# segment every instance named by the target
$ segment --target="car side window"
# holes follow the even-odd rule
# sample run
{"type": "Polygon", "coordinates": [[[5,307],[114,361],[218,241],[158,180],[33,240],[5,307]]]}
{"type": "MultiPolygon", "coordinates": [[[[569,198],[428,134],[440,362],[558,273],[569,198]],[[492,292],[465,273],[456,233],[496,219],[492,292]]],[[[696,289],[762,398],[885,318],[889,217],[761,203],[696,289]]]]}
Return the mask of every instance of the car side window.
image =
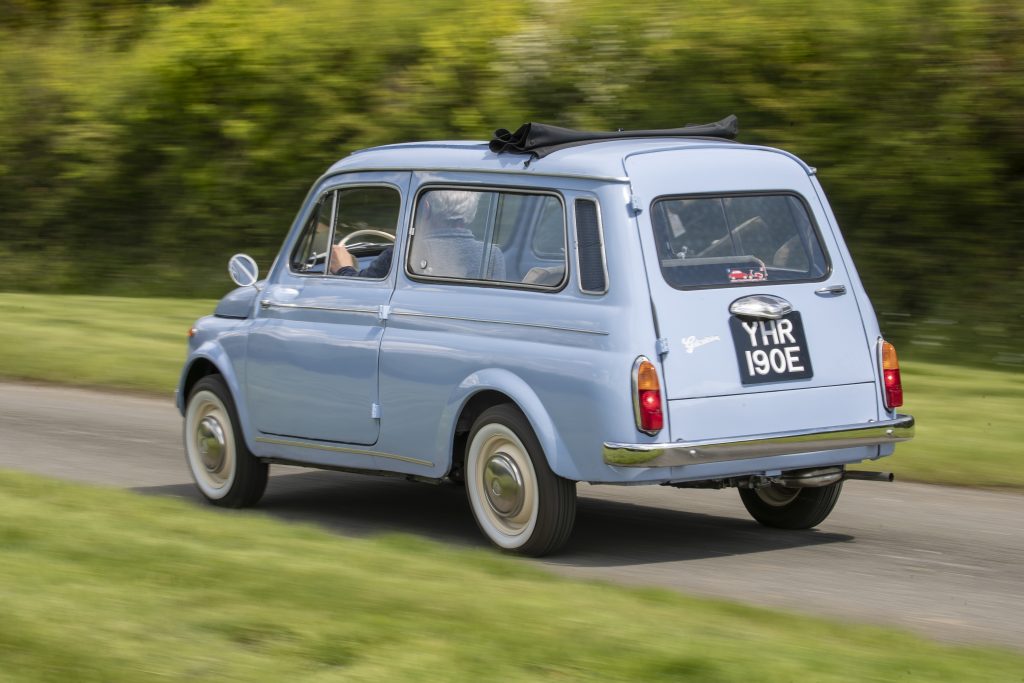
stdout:
{"type": "Polygon", "coordinates": [[[400,216],[401,196],[395,188],[387,186],[363,186],[337,190],[337,205],[328,272],[333,275],[372,278],[384,278],[390,270],[397,228],[400,216]]]}
{"type": "Polygon", "coordinates": [[[408,267],[409,275],[431,278],[511,284],[555,289],[565,281],[565,211],[559,198],[550,194],[441,188],[421,192],[417,204],[408,267]]]}
{"type": "Polygon", "coordinates": [[[336,192],[331,191],[322,196],[308,219],[298,242],[292,253],[290,263],[291,271],[308,274],[324,274],[335,207],[336,192]]]}

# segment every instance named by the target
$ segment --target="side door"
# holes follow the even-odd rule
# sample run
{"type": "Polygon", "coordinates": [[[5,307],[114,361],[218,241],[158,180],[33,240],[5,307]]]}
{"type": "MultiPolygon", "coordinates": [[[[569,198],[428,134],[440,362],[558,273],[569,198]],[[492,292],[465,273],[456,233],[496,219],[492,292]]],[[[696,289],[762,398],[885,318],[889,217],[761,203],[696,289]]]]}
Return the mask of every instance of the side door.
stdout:
{"type": "Polygon", "coordinates": [[[287,244],[261,297],[257,318],[249,335],[247,358],[247,398],[256,428],[264,434],[372,446],[379,437],[378,359],[388,304],[394,289],[396,260],[388,258],[406,210],[404,198],[409,186],[410,173],[358,173],[327,181],[304,216],[299,233],[287,244]],[[331,247],[346,241],[356,268],[339,269],[338,252],[331,247]]]}

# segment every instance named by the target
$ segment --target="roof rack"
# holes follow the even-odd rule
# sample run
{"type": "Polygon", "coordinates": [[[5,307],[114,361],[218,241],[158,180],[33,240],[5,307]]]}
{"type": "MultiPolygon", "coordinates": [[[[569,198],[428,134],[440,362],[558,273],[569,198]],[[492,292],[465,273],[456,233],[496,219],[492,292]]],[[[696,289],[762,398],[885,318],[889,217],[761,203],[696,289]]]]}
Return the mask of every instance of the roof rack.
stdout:
{"type": "Polygon", "coordinates": [[[493,138],[489,143],[489,149],[495,153],[527,153],[538,159],[562,149],[602,141],[624,139],[678,137],[707,137],[734,140],[738,133],[738,118],[734,115],[730,115],[718,122],[707,124],[688,125],[681,128],[657,130],[619,131],[581,131],[537,123],[526,123],[513,132],[503,129],[496,130],[493,138]]]}

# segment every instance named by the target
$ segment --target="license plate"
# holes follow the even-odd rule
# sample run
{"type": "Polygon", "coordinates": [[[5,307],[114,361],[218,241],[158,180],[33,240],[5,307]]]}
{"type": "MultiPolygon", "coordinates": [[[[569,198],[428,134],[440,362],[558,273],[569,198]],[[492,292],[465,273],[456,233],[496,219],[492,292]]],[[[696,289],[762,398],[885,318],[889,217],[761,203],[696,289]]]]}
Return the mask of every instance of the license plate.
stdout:
{"type": "Polygon", "coordinates": [[[729,321],[738,361],[740,378],[744,385],[812,378],[813,374],[810,356],[800,314],[792,312],[776,320],[761,320],[743,319],[733,316],[729,321]]]}

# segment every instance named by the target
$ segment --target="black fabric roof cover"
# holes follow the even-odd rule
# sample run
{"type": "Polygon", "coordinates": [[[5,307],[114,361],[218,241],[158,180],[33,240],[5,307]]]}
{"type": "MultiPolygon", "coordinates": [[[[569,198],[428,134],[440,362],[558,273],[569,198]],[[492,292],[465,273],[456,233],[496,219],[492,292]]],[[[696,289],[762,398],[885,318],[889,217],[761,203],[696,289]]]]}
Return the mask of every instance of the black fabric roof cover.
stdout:
{"type": "Polygon", "coordinates": [[[663,137],[709,137],[735,139],[738,133],[738,118],[734,115],[730,115],[720,121],[708,124],[690,125],[681,128],[657,130],[619,131],[610,132],[598,131],[581,131],[537,123],[526,123],[513,132],[503,129],[497,129],[488,147],[493,152],[529,153],[535,158],[542,158],[555,151],[566,148],[606,140],[663,137]]]}

